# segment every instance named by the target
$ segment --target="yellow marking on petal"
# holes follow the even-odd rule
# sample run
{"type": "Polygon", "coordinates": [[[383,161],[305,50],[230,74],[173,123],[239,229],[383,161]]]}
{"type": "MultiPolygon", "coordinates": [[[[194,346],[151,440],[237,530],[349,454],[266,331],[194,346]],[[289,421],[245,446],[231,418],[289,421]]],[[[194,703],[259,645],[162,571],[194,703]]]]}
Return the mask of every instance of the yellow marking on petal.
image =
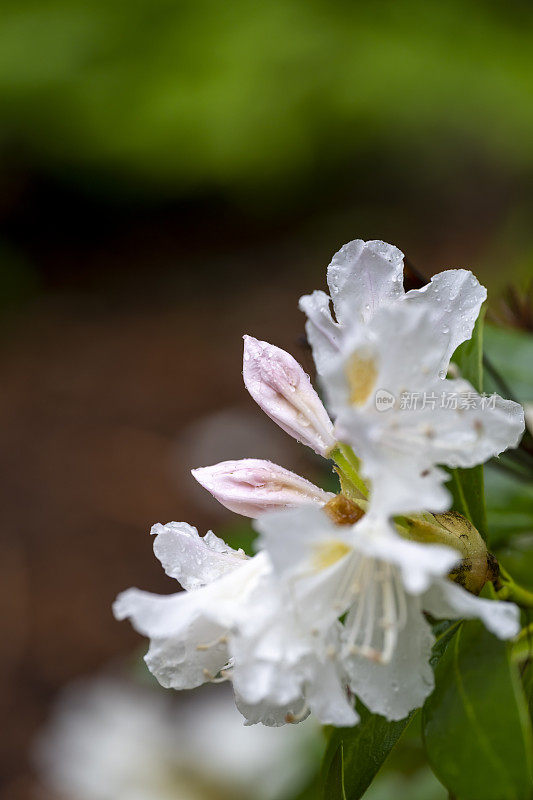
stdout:
{"type": "Polygon", "coordinates": [[[316,544],[314,548],[313,567],[318,571],[326,569],[336,563],[351,551],[351,547],[344,542],[339,540],[332,540],[332,541],[316,544]]]}
{"type": "Polygon", "coordinates": [[[358,406],[363,405],[371,394],[374,388],[378,372],[376,363],[374,358],[370,357],[366,357],[356,352],[350,358],[345,368],[345,372],[348,382],[350,390],[350,399],[351,403],[358,406]]]}

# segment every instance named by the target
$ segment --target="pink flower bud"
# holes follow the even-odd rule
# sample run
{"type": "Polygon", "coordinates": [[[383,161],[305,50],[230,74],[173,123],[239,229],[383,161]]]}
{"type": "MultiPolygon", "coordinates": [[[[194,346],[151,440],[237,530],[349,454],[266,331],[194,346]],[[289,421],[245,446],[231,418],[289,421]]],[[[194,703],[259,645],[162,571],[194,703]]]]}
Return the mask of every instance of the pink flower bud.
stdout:
{"type": "Polygon", "coordinates": [[[250,336],[244,336],[243,376],[246,387],[253,398],[268,416],[290,435],[324,457],[336,443],[333,433],[333,425],[318,395],[312,386],[309,377],[295,359],[285,351],[266,342],[260,341],[250,336]]]}
{"type": "Polygon", "coordinates": [[[230,510],[245,516],[255,518],[265,512],[289,508],[307,504],[323,505],[335,495],[324,491],[300,476],[269,461],[256,459],[244,459],[224,462],[211,466],[192,470],[192,476],[223,505],[230,510]]]}

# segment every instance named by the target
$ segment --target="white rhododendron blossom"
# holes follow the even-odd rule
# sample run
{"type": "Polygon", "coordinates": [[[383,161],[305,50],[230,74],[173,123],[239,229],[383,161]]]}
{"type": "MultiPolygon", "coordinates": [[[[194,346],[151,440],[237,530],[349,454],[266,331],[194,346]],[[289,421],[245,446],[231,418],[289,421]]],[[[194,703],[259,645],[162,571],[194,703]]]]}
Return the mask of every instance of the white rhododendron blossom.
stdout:
{"type": "Polygon", "coordinates": [[[130,618],[137,631],[151,638],[151,643],[145,660],[151,672],[164,687],[178,689],[193,688],[204,683],[232,679],[238,707],[250,724],[257,722],[275,726],[304,719],[311,709],[324,724],[355,724],[357,717],[346,697],[345,685],[341,681],[341,667],[330,658],[335,631],[327,631],[321,639],[291,616],[289,599],[271,575],[271,563],[265,551],[251,559],[231,549],[210,532],[202,539],[194,528],[181,522],[155,526],[154,550],[168,575],[178,579],[187,592],[162,597],[132,588],[118,596],[113,608],[117,619],[130,618]]]}
{"type": "Polygon", "coordinates": [[[255,523],[261,534],[260,546],[268,552],[279,580],[288,588],[296,617],[302,627],[307,626],[311,635],[325,637],[329,629],[335,631],[336,642],[330,651],[347,676],[349,687],[371,710],[391,720],[403,718],[413,709],[421,705],[434,686],[429,659],[434,637],[423,612],[429,612],[438,619],[479,617],[493,634],[503,639],[517,635],[519,628],[519,609],[512,604],[478,598],[446,578],[447,572],[461,559],[457,551],[443,545],[418,543],[402,539],[386,521],[368,514],[353,526],[336,526],[321,509],[302,508],[263,516],[255,523]],[[344,617],[340,632],[338,617],[344,617]]]}
{"type": "Polygon", "coordinates": [[[185,592],[162,597],[132,588],[118,596],[114,609],[118,619],[130,618],[135,628],[151,640],[145,663],[163,686],[181,690],[209,682],[232,681],[236,704],[248,723],[276,726],[305,719],[311,712],[324,724],[351,726],[359,721],[354,698],[389,720],[401,720],[423,703],[435,684],[429,657],[435,640],[429,617],[439,620],[478,618],[494,636],[508,640],[519,632],[519,608],[509,601],[481,599],[450,579],[472,568],[474,551],[479,569],[479,584],[464,583],[477,591],[489,580],[503,599],[515,599],[494,557],[489,557],[480,534],[460,515],[457,529],[442,528],[447,544],[439,544],[439,523],[429,524],[424,512],[450,509],[451,497],[444,485],[450,476],[442,467],[471,468],[517,445],[524,430],[524,408],[512,401],[480,394],[449,364],[456,347],[471,337],[486,291],[468,270],[451,270],[438,274],[422,290],[403,291],[403,254],[390,244],[356,240],[341,248],[327,269],[331,297],[320,291],[300,299],[308,318],[306,328],[333,422],[306,374],[293,357],[276,346],[244,336],[243,378],[247,389],[268,416],[293,437],[336,465],[342,491],[339,497],[270,462],[251,458],[194,469],[191,474],[226,508],[257,520],[258,552],[253,558],[228,546],[211,532],[202,537],[185,522],[154,526],[154,550],[168,575],[181,583],[185,592]],[[461,539],[461,552],[448,546],[454,535],[461,539]]]}
{"type": "Polygon", "coordinates": [[[248,391],[265,413],[290,435],[324,457],[335,445],[332,423],[322,402],[311,384],[309,377],[293,357],[281,349],[266,342],[260,341],[250,336],[244,336],[243,374],[244,382],[248,391]]]}
{"type": "Polygon", "coordinates": [[[254,517],[273,509],[277,510],[306,504],[323,505],[335,495],[324,491],[305,479],[286,469],[268,461],[252,458],[239,460],[222,462],[210,467],[192,469],[192,476],[223,505],[230,510],[245,516],[254,517]]]}
{"type": "Polygon", "coordinates": [[[343,246],[334,256],[327,270],[327,280],[330,291],[330,297],[320,290],[300,298],[300,307],[307,315],[306,331],[319,373],[323,374],[327,370],[331,357],[338,353],[346,332],[369,322],[379,308],[401,303],[412,309],[423,307],[432,309],[434,326],[433,337],[440,339],[441,359],[439,371],[445,371],[455,349],[471,335],[482,304],[487,296],[486,290],[469,270],[459,269],[447,270],[436,275],[423,288],[406,292],[403,288],[403,253],[396,247],[381,241],[354,240],[343,246]],[[331,313],[331,302],[335,313],[335,320],[331,313]]]}
{"type": "Polygon", "coordinates": [[[350,444],[360,458],[363,475],[370,480],[373,502],[382,514],[414,512],[421,508],[442,511],[449,507],[450,497],[442,485],[450,477],[436,465],[467,468],[483,462],[518,444],[524,430],[524,409],[517,403],[492,394],[490,400],[481,397],[466,380],[439,378],[442,365],[447,369],[449,357],[443,350],[447,343],[435,334],[435,321],[430,309],[421,305],[397,304],[379,309],[367,324],[347,331],[339,353],[325,373],[328,396],[336,417],[336,431],[340,439],[350,444]],[[378,401],[383,393],[391,400],[384,410],[378,401]]]}

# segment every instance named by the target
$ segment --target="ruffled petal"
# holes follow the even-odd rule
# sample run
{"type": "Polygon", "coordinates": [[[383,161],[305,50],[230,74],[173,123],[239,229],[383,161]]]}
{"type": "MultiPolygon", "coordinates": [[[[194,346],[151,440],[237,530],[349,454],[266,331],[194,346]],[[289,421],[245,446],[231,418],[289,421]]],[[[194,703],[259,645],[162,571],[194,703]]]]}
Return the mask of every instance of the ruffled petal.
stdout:
{"type": "Polygon", "coordinates": [[[228,659],[228,649],[224,636],[226,628],[210,618],[198,601],[201,591],[190,594],[184,593],[167,596],[160,596],[134,589],[130,589],[118,596],[114,606],[115,616],[119,619],[130,618],[136,630],[152,639],[145,660],[149,669],[164,688],[185,689],[193,688],[210,680],[224,667],[228,659]]]}
{"type": "Polygon", "coordinates": [[[242,565],[245,556],[226,545],[222,548],[222,541],[211,532],[203,538],[198,535],[197,529],[183,522],[171,522],[164,525],[158,523],[152,527],[151,532],[155,536],[154,545],[154,553],[161,563],[167,575],[177,580],[188,592],[210,583],[224,574],[242,565]]]}
{"type": "Polygon", "coordinates": [[[334,256],[328,268],[327,278],[337,320],[342,325],[352,325],[356,322],[367,322],[382,304],[391,303],[403,295],[403,253],[396,247],[381,241],[371,241],[353,240],[342,247],[334,256]]]}
{"type": "Polygon", "coordinates": [[[476,618],[481,620],[489,631],[501,639],[509,639],[517,635],[520,629],[520,613],[518,607],[511,603],[481,598],[470,593],[460,586],[446,579],[435,580],[432,587],[424,595],[422,599],[423,608],[438,619],[463,618],[471,619],[476,618]]]}
{"type": "Polygon", "coordinates": [[[259,723],[269,727],[279,727],[289,723],[298,722],[302,721],[308,717],[310,712],[306,707],[305,701],[302,696],[292,704],[284,706],[280,706],[274,705],[268,701],[263,701],[253,704],[247,703],[235,690],[235,702],[238,709],[245,719],[245,725],[249,726],[259,723]]]}
{"type": "Polygon", "coordinates": [[[419,306],[430,309],[434,327],[434,338],[440,340],[442,355],[437,369],[445,376],[451,357],[458,346],[471,337],[482,304],[487,296],[487,291],[470,271],[462,269],[454,269],[441,272],[434,276],[429,283],[420,289],[408,291],[402,300],[412,308],[419,306]]]}

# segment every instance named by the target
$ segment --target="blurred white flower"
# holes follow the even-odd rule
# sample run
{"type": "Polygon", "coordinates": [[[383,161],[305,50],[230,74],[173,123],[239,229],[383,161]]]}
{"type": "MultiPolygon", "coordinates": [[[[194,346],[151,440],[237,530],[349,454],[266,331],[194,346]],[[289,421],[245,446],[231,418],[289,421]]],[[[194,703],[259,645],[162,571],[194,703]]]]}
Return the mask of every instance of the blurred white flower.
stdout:
{"type": "MultiPolygon", "coordinates": [[[[354,525],[336,526],[321,509],[307,507],[265,515],[255,522],[261,536],[260,545],[269,553],[278,582],[287,586],[291,604],[286,606],[285,613],[298,619],[300,628],[307,628],[311,636],[325,640],[333,630],[337,641],[331,643],[330,655],[348,677],[350,689],[373,711],[391,719],[401,719],[421,704],[434,687],[429,658],[434,638],[422,611],[427,611],[439,619],[479,617],[493,634],[505,639],[516,635],[519,629],[519,611],[513,604],[479,599],[445,577],[460,557],[456,551],[441,545],[416,543],[402,539],[387,522],[369,513],[354,525]],[[337,636],[338,618],[343,618],[341,633],[337,636]]],[[[280,648],[279,664],[283,671],[283,652],[280,648]]]]}
{"type": "Polygon", "coordinates": [[[179,703],[153,688],[141,687],[117,678],[102,677],[73,684],[65,689],[59,699],[52,718],[35,745],[35,758],[42,784],[67,800],[222,800],[236,797],[263,800],[281,800],[294,794],[311,776],[314,768],[312,761],[320,746],[318,728],[310,722],[302,727],[289,726],[283,731],[272,731],[263,727],[245,728],[240,714],[235,708],[229,687],[218,687],[179,703]]]}
{"type": "Polygon", "coordinates": [[[533,403],[525,403],[524,408],[525,419],[526,425],[531,435],[533,435],[533,403]]]}
{"type": "MultiPolygon", "coordinates": [[[[339,353],[332,359],[324,377],[331,406],[336,415],[336,434],[340,440],[351,445],[360,459],[362,474],[370,480],[372,501],[382,514],[405,513],[426,509],[441,511],[449,507],[450,497],[443,484],[450,477],[436,465],[470,468],[518,444],[524,429],[523,408],[518,404],[495,395],[484,399],[463,379],[443,379],[438,373],[448,365],[447,340],[435,334],[437,323],[430,309],[420,304],[399,303],[379,309],[366,325],[346,330],[339,353]],[[384,411],[377,398],[384,393],[392,399],[384,411]]],[[[460,327],[461,311],[449,314],[449,325],[460,327]]]]}
{"type": "Polygon", "coordinates": [[[271,510],[276,510],[308,504],[323,505],[334,496],[292,472],[268,461],[252,458],[233,461],[225,461],[210,467],[192,469],[192,476],[223,505],[230,510],[245,516],[254,517],[271,510]]]}
{"type": "Polygon", "coordinates": [[[245,386],[253,398],[267,415],[292,437],[315,450],[319,455],[326,456],[336,443],[333,434],[333,426],[320,398],[312,386],[309,377],[295,359],[285,351],[266,342],[260,341],[250,336],[244,336],[243,375],[245,386]]]}
{"type": "MultiPolygon", "coordinates": [[[[482,304],[486,297],[486,290],[469,271],[463,269],[447,270],[436,275],[423,288],[405,293],[403,287],[403,253],[396,247],[381,241],[353,240],[342,247],[334,256],[327,270],[327,280],[330,291],[330,297],[320,290],[300,298],[300,307],[308,317],[306,330],[319,374],[327,371],[330,360],[339,350],[346,332],[369,322],[379,308],[400,302],[412,309],[422,307],[431,309],[434,326],[433,337],[439,339],[441,354],[440,372],[445,370],[453,353],[459,344],[470,337],[482,304]],[[330,306],[332,300],[336,320],[332,316],[330,306]]],[[[401,335],[401,330],[396,330],[396,336],[401,335]]]]}

